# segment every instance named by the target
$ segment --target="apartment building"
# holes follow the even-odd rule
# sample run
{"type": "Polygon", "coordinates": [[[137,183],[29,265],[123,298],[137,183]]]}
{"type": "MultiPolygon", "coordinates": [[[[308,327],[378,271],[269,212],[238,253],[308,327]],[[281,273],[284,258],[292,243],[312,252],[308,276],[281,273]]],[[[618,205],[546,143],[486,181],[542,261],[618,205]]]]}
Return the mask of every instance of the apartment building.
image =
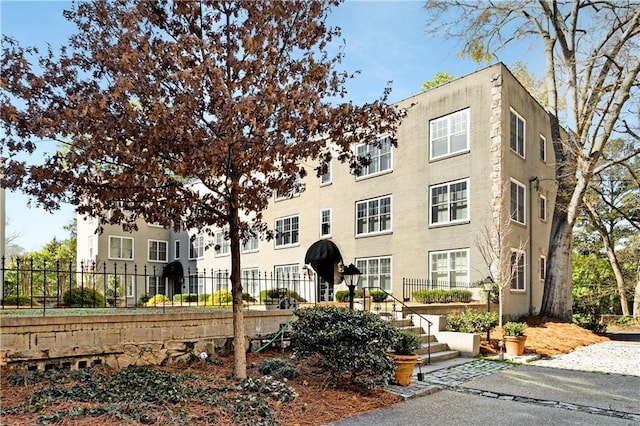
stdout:
{"type": "MultiPolygon", "coordinates": [[[[312,169],[302,183],[303,190],[276,197],[264,213],[264,221],[278,233],[274,240],[256,239],[245,244],[242,253],[243,276],[249,277],[256,273],[295,274],[308,270],[304,261],[307,250],[316,241],[328,239],[339,248],[344,264],[354,263],[362,273],[360,287],[382,287],[401,299],[403,278],[416,278],[471,287],[480,296],[477,284],[488,276],[503,284],[504,314],[513,316],[540,311],[551,219],[555,197],[554,159],[548,113],[523,87],[501,62],[398,102],[405,114],[396,136],[399,145],[394,149],[385,134],[379,147],[362,145],[353,147],[359,155],[369,155],[372,162],[357,175],[351,173],[348,166],[333,160],[327,173],[318,179],[312,169]],[[487,261],[487,252],[499,253],[503,260],[487,261]]],[[[78,220],[78,257],[80,261],[123,262],[142,268],[172,268],[174,274],[188,276],[187,271],[229,269],[231,261],[223,230],[214,230],[214,242],[202,233],[191,241],[187,232],[178,233],[141,223],[136,234],[124,233],[116,227],[107,227],[101,236],[94,235],[90,221],[78,220]]],[[[147,293],[150,285],[170,295],[179,291],[178,282],[168,285],[155,277],[145,290],[132,283],[128,295],[147,293]]],[[[181,282],[184,288],[194,288],[194,282],[181,282]]]]}

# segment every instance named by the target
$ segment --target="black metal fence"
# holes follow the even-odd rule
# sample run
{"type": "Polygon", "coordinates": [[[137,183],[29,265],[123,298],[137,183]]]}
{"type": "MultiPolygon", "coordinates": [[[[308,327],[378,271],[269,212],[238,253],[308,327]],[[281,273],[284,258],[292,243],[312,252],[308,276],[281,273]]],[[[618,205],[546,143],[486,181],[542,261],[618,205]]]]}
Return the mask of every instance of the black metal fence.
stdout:
{"type": "Polygon", "coordinates": [[[469,282],[459,282],[437,281],[426,279],[403,278],[403,301],[407,302],[412,301],[417,301],[413,295],[416,291],[437,290],[470,289],[476,287],[469,282]]]}
{"type": "MultiPolygon", "coordinates": [[[[0,271],[0,294],[2,309],[45,309],[56,308],[79,307],[126,308],[188,306],[204,306],[221,307],[232,306],[230,271],[226,270],[187,269],[186,273],[168,274],[163,266],[140,268],[126,264],[82,263],[77,267],[71,262],[48,263],[31,259],[15,259],[8,263],[2,257],[0,271]]],[[[314,279],[302,274],[281,274],[244,270],[241,275],[244,302],[247,306],[256,305],[285,308],[301,303],[315,303],[323,297],[318,294],[314,279]]]]}

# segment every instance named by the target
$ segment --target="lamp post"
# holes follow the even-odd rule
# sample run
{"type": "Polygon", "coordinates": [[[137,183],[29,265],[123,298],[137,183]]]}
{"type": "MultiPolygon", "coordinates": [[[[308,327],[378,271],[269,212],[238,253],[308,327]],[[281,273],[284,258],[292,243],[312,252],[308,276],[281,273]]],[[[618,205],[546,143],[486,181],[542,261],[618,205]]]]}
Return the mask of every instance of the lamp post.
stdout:
{"type": "MultiPolygon", "coordinates": [[[[487,276],[482,282],[484,289],[486,293],[487,303],[487,312],[491,312],[491,305],[490,307],[491,299],[491,292],[494,281],[491,277],[492,276],[487,276]]],[[[487,329],[487,341],[489,345],[491,344],[490,337],[490,329],[487,329]]]]}
{"type": "Polygon", "coordinates": [[[349,291],[349,309],[352,310],[354,309],[354,302],[355,288],[358,284],[361,276],[361,273],[357,267],[353,264],[349,264],[348,266],[344,268],[343,275],[345,282],[348,287],[349,291]]]}

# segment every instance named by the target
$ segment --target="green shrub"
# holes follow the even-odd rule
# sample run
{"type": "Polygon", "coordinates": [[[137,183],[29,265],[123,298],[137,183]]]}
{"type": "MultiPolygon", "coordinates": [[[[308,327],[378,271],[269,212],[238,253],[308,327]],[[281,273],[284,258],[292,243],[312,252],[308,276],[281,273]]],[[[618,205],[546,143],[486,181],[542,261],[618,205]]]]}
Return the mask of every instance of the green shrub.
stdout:
{"type": "Polygon", "coordinates": [[[471,333],[482,333],[487,331],[498,325],[499,321],[497,312],[480,312],[468,309],[461,313],[452,313],[447,316],[447,330],[456,332],[471,333]]]}
{"type": "Polygon", "coordinates": [[[232,292],[227,290],[221,290],[214,292],[208,304],[211,304],[215,306],[227,305],[231,305],[233,301],[232,292]]]}
{"type": "Polygon", "coordinates": [[[295,367],[291,365],[285,361],[279,358],[274,358],[265,360],[257,367],[258,371],[262,374],[269,375],[280,379],[285,378],[290,380],[295,378],[300,375],[300,371],[295,367]]]}
{"type": "Polygon", "coordinates": [[[601,333],[605,331],[607,326],[603,322],[596,319],[595,316],[588,314],[572,314],[572,322],[583,328],[590,330],[597,333],[601,333]]]}
{"type": "Polygon", "coordinates": [[[75,287],[70,290],[67,290],[63,295],[63,303],[72,307],[101,307],[105,306],[105,299],[103,294],[89,287],[75,287]]]}
{"type": "Polygon", "coordinates": [[[462,289],[454,289],[450,290],[420,290],[412,293],[413,298],[418,302],[427,304],[434,303],[469,303],[472,299],[472,293],[470,290],[462,289]]]}
{"type": "Polygon", "coordinates": [[[242,295],[242,300],[246,302],[256,302],[256,300],[251,294],[247,292],[243,292],[242,295]]]}
{"type": "Polygon", "coordinates": [[[385,291],[381,290],[372,290],[370,293],[371,298],[374,303],[381,303],[385,301],[387,299],[388,295],[385,291]]]}
{"type": "Polygon", "coordinates": [[[198,295],[194,293],[188,293],[186,294],[175,294],[173,297],[173,302],[176,303],[193,303],[198,301],[198,295]]]}
{"type": "Polygon", "coordinates": [[[154,306],[159,305],[170,304],[171,300],[166,296],[162,294],[156,294],[156,295],[149,297],[148,301],[145,304],[145,306],[154,306]]]}
{"type": "Polygon", "coordinates": [[[303,358],[320,355],[319,366],[330,375],[327,382],[330,387],[336,387],[338,378],[344,374],[350,375],[351,383],[364,388],[384,387],[393,376],[395,368],[394,362],[385,352],[398,338],[399,332],[391,323],[370,312],[356,311],[334,306],[317,306],[298,311],[298,320],[292,323],[291,339],[295,357],[303,358]]]}
{"type": "Polygon", "coordinates": [[[267,290],[262,290],[259,297],[262,302],[268,299],[272,299],[279,300],[281,296],[288,297],[299,302],[305,302],[306,300],[299,295],[296,291],[284,289],[269,289],[267,290]]]}
{"type": "Polygon", "coordinates": [[[503,325],[504,334],[507,336],[524,336],[524,329],[528,328],[528,324],[524,322],[516,322],[510,321],[503,325]]]}
{"type": "Polygon", "coordinates": [[[10,295],[5,297],[4,302],[5,305],[16,306],[31,306],[33,301],[33,306],[40,306],[39,302],[35,299],[32,301],[30,296],[22,295],[20,296],[10,295]]]}
{"type": "MultiPolygon", "coordinates": [[[[341,290],[336,292],[335,292],[334,296],[336,301],[343,302],[349,302],[349,290],[341,290]]],[[[362,298],[363,296],[363,291],[361,290],[355,290],[354,297],[355,298],[362,298]]]]}
{"type": "Polygon", "coordinates": [[[415,333],[404,330],[399,332],[398,338],[393,342],[391,346],[391,350],[395,353],[399,355],[410,355],[414,354],[417,349],[421,347],[422,341],[422,336],[415,333]]]}

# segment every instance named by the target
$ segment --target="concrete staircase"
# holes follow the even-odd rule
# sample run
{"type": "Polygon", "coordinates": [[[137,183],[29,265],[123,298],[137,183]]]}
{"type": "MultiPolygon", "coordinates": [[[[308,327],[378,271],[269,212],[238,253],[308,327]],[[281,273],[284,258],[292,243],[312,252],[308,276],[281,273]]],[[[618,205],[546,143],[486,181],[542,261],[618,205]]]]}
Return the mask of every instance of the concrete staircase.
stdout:
{"type": "Polygon", "coordinates": [[[390,322],[399,329],[408,331],[422,335],[422,347],[415,351],[419,356],[419,362],[423,365],[436,363],[460,357],[460,351],[450,349],[447,343],[438,341],[435,335],[429,335],[422,325],[415,326],[412,319],[406,318],[408,319],[394,319],[390,322]]]}

